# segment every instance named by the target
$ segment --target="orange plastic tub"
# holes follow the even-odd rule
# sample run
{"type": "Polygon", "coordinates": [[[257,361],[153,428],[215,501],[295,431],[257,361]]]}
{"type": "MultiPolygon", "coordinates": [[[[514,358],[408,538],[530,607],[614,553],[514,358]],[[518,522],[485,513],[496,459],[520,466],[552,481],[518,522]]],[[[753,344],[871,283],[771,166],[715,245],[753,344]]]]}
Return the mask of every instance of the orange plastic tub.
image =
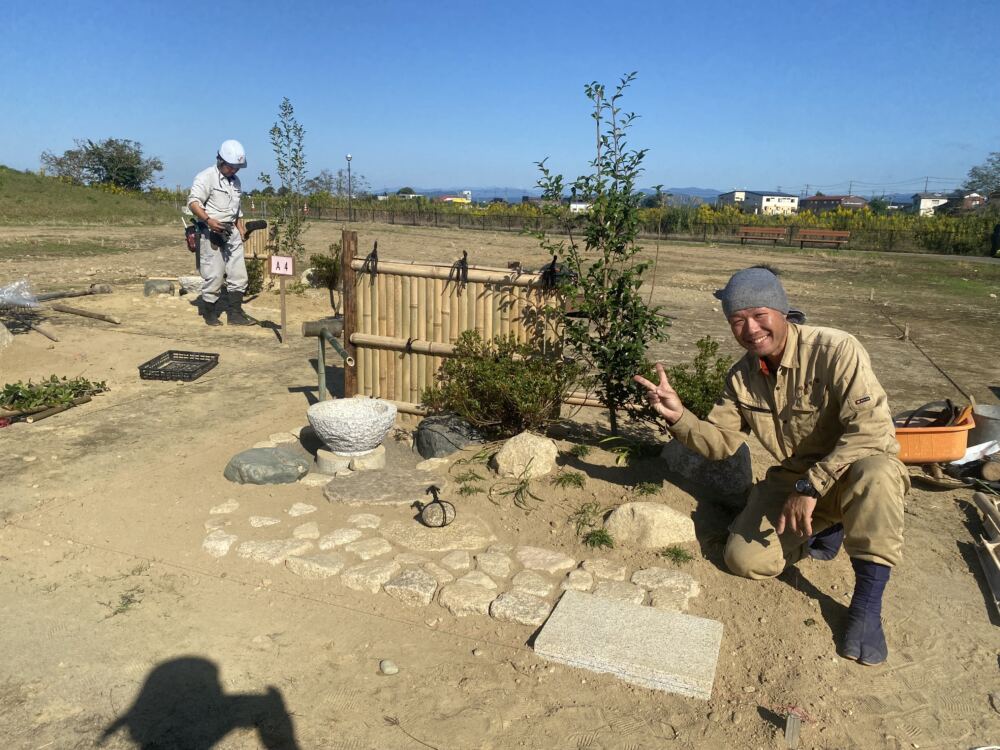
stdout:
{"type": "Polygon", "coordinates": [[[971,407],[966,407],[955,424],[943,427],[896,427],[896,437],[900,445],[899,459],[905,464],[922,464],[954,461],[963,457],[967,449],[968,433],[975,426],[971,407]]]}

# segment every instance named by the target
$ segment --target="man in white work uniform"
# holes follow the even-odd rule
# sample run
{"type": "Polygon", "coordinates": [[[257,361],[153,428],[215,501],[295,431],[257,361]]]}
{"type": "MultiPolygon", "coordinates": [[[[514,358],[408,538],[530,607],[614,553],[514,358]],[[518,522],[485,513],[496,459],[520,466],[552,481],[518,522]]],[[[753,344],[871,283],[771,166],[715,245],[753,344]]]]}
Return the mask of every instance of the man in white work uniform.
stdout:
{"type": "Polygon", "coordinates": [[[241,184],[236,172],[247,165],[244,147],[237,140],[225,140],[217,152],[216,165],[196,174],[187,203],[198,222],[199,252],[199,271],[204,281],[201,295],[205,322],[211,326],[220,326],[221,301],[220,294],[225,282],[228,298],[227,321],[229,325],[252,325],[257,323],[243,312],[242,304],[248,280],[245,262],[243,241],[246,231],[241,208],[241,184]]]}

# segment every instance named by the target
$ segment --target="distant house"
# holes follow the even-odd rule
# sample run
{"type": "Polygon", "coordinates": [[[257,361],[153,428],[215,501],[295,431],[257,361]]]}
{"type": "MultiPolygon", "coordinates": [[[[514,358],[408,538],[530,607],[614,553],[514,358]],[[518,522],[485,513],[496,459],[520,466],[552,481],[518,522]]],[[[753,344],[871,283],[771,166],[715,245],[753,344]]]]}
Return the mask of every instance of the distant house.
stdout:
{"type": "Polygon", "coordinates": [[[913,211],[919,215],[924,216],[930,216],[934,215],[936,209],[949,201],[949,195],[939,192],[925,192],[914,194],[912,198],[912,203],[913,211]]]}
{"type": "Polygon", "coordinates": [[[467,205],[472,203],[472,192],[467,190],[466,191],[462,191],[457,195],[447,195],[441,196],[440,201],[450,203],[463,204],[467,205]]]}
{"type": "Polygon", "coordinates": [[[851,210],[859,210],[865,207],[869,201],[859,196],[847,195],[816,195],[800,199],[799,212],[809,211],[817,214],[836,210],[840,208],[851,210]]]}
{"type": "Polygon", "coordinates": [[[569,211],[574,214],[581,213],[585,213],[590,210],[592,203],[585,199],[573,197],[569,201],[569,211]]]}
{"type": "Polygon", "coordinates": [[[985,204],[987,200],[985,196],[975,191],[957,190],[950,194],[947,206],[949,211],[960,212],[972,211],[985,204]]]}
{"type": "Polygon", "coordinates": [[[772,215],[794,214],[798,209],[799,196],[778,192],[738,190],[718,195],[717,206],[734,205],[745,213],[772,215]]]}

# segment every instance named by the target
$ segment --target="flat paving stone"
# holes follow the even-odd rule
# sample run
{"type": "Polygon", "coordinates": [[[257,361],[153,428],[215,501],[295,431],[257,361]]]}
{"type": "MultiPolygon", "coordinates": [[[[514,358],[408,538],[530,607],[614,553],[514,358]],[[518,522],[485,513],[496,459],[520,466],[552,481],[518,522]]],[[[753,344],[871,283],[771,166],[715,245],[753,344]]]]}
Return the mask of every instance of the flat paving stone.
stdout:
{"type": "Polygon", "coordinates": [[[354,514],[348,517],[347,522],[359,528],[378,528],[381,523],[380,517],[373,514],[361,513],[359,514],[354,514]]]}
{"type": "Polygon", "coordinates": [[[441,563],[445,566],[455,571],[468,570],[471,566],[472,558],[468,551],[462,550],[457,550],[446,555],[441,559],[441,563]]]}
{"type": "Polygon", "coordinates": [[[632,582],[650,590],[650,605],[657,608],[669,609],[677,611],[683,611],[687,609],[690,599],[700,594],[700,585],[691,575],[678,571],[655,567],[637,571],[632,576],[632,582]]]}
{"type": "Polygon", "coordinates": [[[229,499],[224,502],[215,506],[210,509],[210,514],[227,514],[232,513],[239,509],[240,505],[238,501],[234,499],[229,499]]]}
{"type": "Polygon", "coordinates": [[[569,572],[566,578],[560,585],[560,590],[590,591],[593,585],[594,579],[593,575],[589,572],[583,569],[577,569],[569,572]]]}
{"type": "Polygon", "coordinates": [[[237,550],[239,556],[259,562],[265,562],[272,565],[278,565],[283,563],[287,557],[294,555],[300,556],[309,551],[313,548],[313,544],[310,540],[294,539],[286,539],[286,540],[248,541],[241,543],[237,550]]]}
{"type": "Polygon", "coordinates": [[[495,591],[499,588],[497,583],[485,573],[479,570],[474,570],[459,578],[457,582],[466,583],[491,589],[495,591]]]}
{"type": "Polygon", "coordinates": [[[319,527],[317,522],[306,522],[294,528],[292,533],[293,537],[300,539],[320,539],[320,534],[319,527]]]}
{"type": "Polygon", "coordinates": [[[332,477],[319,473],[310,472],[310,473],[300,479],[298,483],[304,485],[314,487],[325,487],[332,479],[332,477]]]}
{"type": "Polygon", "coordinates": [[[308,556],[291,556],[285,559],[285,566],[293,573],[305,579],[324,579],[336,576],[346,566],[346,559],[339,553],[327,552],[308,556]]]}
{"type": "Polygon", "coordinates": [[[510,576],[512,563],[511,558],[505,554],[494,552],[486,552],[476,555],[477,568],[493,578],[507,579],[510,576]]]}
{"type": "Polygon", "coordinates": [[[410,606],[426,606],[432,601],[438,587],[438,583],[434,576],[424,570],[415,568],[406,570],[384,584],[383,588],[387,594],[410,606]]]}
{"type": "Polygon", "coordinates": [[[316,511],[317,507],[313,505],[304,503],[294,503],[287,512],[290,517],[297,517],[310,514],[316,511]]]}
{"type": "Polygon", "coordinates": [[[457,581],[443,587],[438,597],[439,603],[455,616],[459,617],[477,614],[488,614],[490,605],[496,596],[496,590],[457,581]]]}
{"type": "Polygon", "coordinates": [[[594,589],[593,594],[599,597],[640,604],[644,601],[646,592],[644,588],[622,581],[599,581],[594,589]]]}
{"type": "Polygon", "coordinates": [[[402,466],[389,460],[384,469],[369,471],[352,471],[346,476],[339,476],[324,489],[325,496],[329,502],[359,505],[410,505],[416,500],[424,500],[426,488],[431,484],[437,485],[442,491],[446,490],[448,483],[444,477],[423,472],[414,472],[413,464],[402,466]]]}
{"type": "Polygon", "coordinates": [[[721,622],[607,599],[576,591],[566,591],[534,641],[534,650],[539,656],[563,664],[596,672],[612,674],[627,682],[649,688],[707,700],[711,697],[723,629],[721,622]]]}
{"type": "Polygon", "coordinates": [[[394,560],[402,565],[420,565],[429,562],[428,558],[420,554],[409,552],[398,553],[394,558],[394,560]]]}
{"type": "Polygon", "coordinates": [[[538,570],[553,574],[563,573],[575,567],[578,561],[561,553],[541,548],[526,546],[520,546],[515,551],[515,556],[524,568],[532,570],[538,570]]]}
{"type": "Polygon", "coordinates": [[[220,530],[231,525],[232,521],[228,518],[215,517],[207,519],[203,524],[205,531],[213,531],[220,530]]]}
{"type": "Polygon", "coordinates": [[[590,573],[595,577],[600,579],[624,581],[627,574],[627,567],[623,564],[614,562],[604,559],[588,559],[583,561],[582,565],[582,569],[590,573]]]}
{"type": "Polygon", "coordinates": [[[250,516],[249,521],[251,527],[257,528],[261,528],[279,524],[281,523],[281,519],[272,517],[260,516],[250,516]]]}
{"type": "Polygon", "coordinates": [[[346,551],[356,555],[363,560],[368,560],[388,553],[392,551],[392,547],[390,543],[383,539],[379,538],[371,538],[367,539],[363,539],[347,544],[344,548],[346,551]]]}
{"type": "Polygon", "coordinates": [[[205,537],[202,544],[202,548],[206,552],[214,557],[222,557],[229,553],[231,547],[237,540],[237,535],[228,534],[220,530],[214,530],[205,537]]]}
{"type": "Polygon", "coordinates": [[[351,543],[359,539],[363,536],[363,532],[359,529],[355,528],[339,528],[323,536],[319,539],[318,546],[320,550],[327,550],[346,545],[351,543]]]}
{"type": "Polygon", "coordinates": [[[352,567],[345,570],[341,576],[341,582],[347,587],[355,590],[368,592],[374,594],[378,593],[383,585],[390,580],[399,572],[400,566],[394,561],[371,560],[352,567]]]}
{"type": "Polygon", "coordinates": [[[524,570],[515,575],[511,582],[512,590],[517,590],[538,597],[546,597],[551,593],[554,587],[554,583],[536,571],[528,570],[524,570]]]}
{"type": "Polygon", "coordinates": [[[551,611],[551,607],[545,600],[524,591],[513,590],[501,594],[490,604],[489,613],[493,618],[498,620],[536,626],[542,624],[551,611]]]}
{"type": "Polygon", "coordinates": [[[449,552],[455,550],[480,550],[496,538],[485,523],[476,517],[467,513],[460,516],[451,524],[442,528],[428,528],[413,520],[403,521],[394,521],[387,524],[380,530],[384,537],[400,547],[421,552],[449,552]]]}
{"type": "Polygon", "coordinates": [[[423,569],[432,575],[440,586],[453,582],[455,580],[455,576],[447,570],[434,562],[429,562],[422,565],[423,569]]]}

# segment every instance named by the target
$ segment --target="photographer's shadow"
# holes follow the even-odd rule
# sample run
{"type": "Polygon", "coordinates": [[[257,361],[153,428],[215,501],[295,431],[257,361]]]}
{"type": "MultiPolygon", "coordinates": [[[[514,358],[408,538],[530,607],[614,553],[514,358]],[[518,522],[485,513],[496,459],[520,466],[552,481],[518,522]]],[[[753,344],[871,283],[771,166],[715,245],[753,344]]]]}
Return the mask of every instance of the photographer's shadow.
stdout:
{"type": "Polygon", "coordinates": [[[158,750],[162,748],[183,748],[187,750],[208,750],[236,728],[254,728],[261,746],[270,750],[298,750],[292,721],[279,690],[269,686],[264,694],[224,695],[219,680],[218,668],[213,662],[197,657],[182,657],[157,665],[149,675],[135,703],[121,716],[104,730],[100,740],[101,744],[122,728],[127,729],[132,741],[144,750],[158,750]]]}

